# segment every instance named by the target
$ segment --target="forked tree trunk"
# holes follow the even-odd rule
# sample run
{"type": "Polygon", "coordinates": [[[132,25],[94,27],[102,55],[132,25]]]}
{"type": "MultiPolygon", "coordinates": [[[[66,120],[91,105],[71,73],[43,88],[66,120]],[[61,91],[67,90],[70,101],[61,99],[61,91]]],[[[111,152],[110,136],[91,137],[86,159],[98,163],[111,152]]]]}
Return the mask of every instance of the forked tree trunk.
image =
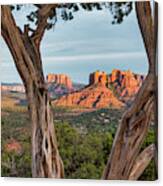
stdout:
{"type": "Polygon", "coordinates": [[[53,116],[49,103],[47,90],[41,89],[39,89],[32,84],[31,83],[29,90],[29,92],[27,92],[28,100],[30,102],[29,107],[32,124],[32,171],[33,177],[48,177],[59,178],[63,177],[63,167],[62,162],[59,155],[56,138],[55,137],[54,125],[53,120],[53,116]]]}
{"type": "MultiPolygon", "coordinates": [[[[106,167],[103,174],[103,179],[114,179],[112,180],[118,179],[125,180],[138,178],[139,172],[143,172],[143,170],[147,165],[147,161],[142,161],[144,164],[137,169],[138,172],[134,172],[135,178],[132,171],[134,166],[136,167],[137,162],[140,149],[143,142],[146,136],[150,123],[152,113],[155,112],[154,107],[156,100],[156,83],[157,85],[156,76],[156,69],[155,65],[156,61],[156,39],[155,28],[157,27],[156,23],[152,17],[150,3],[151,2],[145,1],[143,2],[136,2],[136,10],[138,22],[143,39],[148,59],[149,65],[149,71],[147,76],[134,101],[130,108],[125,112],[119,125],[116,134],[113,144],[110,156],[106,167]]],[[[157,13],[157,4],[155,4],[155,13],[157,13]]],[[[146,153],[150,153],[153,155],[150,151],[146,151],[146,153]]]]}
{"type": "Polygon", "coordinates": [[[32,127],[32,177],[48,177],[59,178],[63,177],[63,167],[61,158],[58,151],[53,122],[53,117],[49,103],[48,94],[45,84],[44,76],[43,75],[42,64],[39,49],[30,37],[29,38],[26,32],[22,33],[18,27],[17,27],[10,10],[9,6],[2,6],[1,11],[2,18],[1,25],[2,31],[2,35],[5,41],[9,48],[14,60],[15,64],[24,84],[28,101],[28,105],[32,127]]]}

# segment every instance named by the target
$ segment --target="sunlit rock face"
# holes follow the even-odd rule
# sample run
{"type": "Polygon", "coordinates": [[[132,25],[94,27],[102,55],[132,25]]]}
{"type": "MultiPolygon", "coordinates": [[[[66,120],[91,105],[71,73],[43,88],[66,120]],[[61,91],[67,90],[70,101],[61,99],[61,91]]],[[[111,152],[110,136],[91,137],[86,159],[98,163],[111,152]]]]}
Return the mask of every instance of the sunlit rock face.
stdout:
{"type": "Polygon", "coordinates": [[[129,70],[127,71],[121,71],[116,69],[115,68],[109,76],[108,79],[108,84],[112,87],[119,98],[120,100],[127,101],[133,99],[137,93],[142,84],[145,77],[144,75],[135,74],[129,70]]]}
{"type": "Polygon", "coordinates": [[[98,84],[105,85],[106,86],[108,82],[108,77],[106,73],[104,72],[97,71],[92,73],[91,73],[89,77],[89,85],[98,84]]]}
{"type": "Polygon", "coordinates": [[[87,86],[80,90],[63,96],[61,98],[54,101],[53,104],[60,106],[69,106],[71,107],[76,106],[90,108],[103,108],[108,107],[119,108],[123,106],[124,104],[115,97],[114,94],[108,86],[108,75],[104,72],[97,71],[92,73],[91,73],[89,77],[89,83],[87,86]]]}
{"type": "Polygon", "coordinates": [[[122,108],[129,101],[133,99],[135,95],[138,91],[144,79],[144,76],[135,74],[128,70],[129,71],[122,71],[114,69],[111,74],[108,75],[104,72],[98,71],[94,72],[89,75],[89,84],[80,90],[72,92],[66,95],[62,96],[58,99],[54,100],[53,103],[54,105],[76,107],[76,106],[80,107],[93,108],[104,108],[108,107],[115,108],[122,108]]]}
{"type": "Polygon", "coordinates": [[[123,106],[123,103],[116,98],[111,90],[105,86],[104,86],[101,84],[92,84],[94,85],[89,85],[89,86],[77,92],[72,93],[64,96],[59,99],[54,101],[53,103],[56,105],[63,106],[77,106],[89,108],[101,108],[110,107],[119,108],[123,106]]]}
{"type": "Polygon", "coordinates": [[[70,78],[71,77],[66,76],[68,75],[62,74],[48,74],[47,77],[47,82],[50,83],[54,83],[66,86],[68,89],[72,89],[72,82],[70,78]]]}

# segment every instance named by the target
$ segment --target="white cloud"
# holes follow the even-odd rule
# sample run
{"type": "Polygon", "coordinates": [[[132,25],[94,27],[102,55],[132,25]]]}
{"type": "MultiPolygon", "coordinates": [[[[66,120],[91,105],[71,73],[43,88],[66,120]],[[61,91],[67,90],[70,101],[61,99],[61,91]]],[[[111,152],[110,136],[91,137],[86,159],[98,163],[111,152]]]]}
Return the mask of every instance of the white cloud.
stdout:
{"type": "Polygon", "coordinates": [[[76,61],[83,60],[81,61],[96,60],[117,59],[121,60],[122,59],[138,59],[143,58],[145,57],[145,53],[143,52],[111,52],[113,53],[96,54],[77,55],[65,56],[59,56],[45,57],[44,56],[43,61],[47,61],[51,62],[56,61],[76,61]]]}

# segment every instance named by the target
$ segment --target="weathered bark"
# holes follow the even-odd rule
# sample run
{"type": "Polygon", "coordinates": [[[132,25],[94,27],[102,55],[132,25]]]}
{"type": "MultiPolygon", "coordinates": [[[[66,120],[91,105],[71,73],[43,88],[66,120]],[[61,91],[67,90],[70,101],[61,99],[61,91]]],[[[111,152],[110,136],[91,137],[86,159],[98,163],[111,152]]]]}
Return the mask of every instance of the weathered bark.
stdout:
{"type": "Polygon", "coordinates": [[[129,176],[129,180],[137,180],[141,175],[144,171],[146,167],[147,167],[150,162],[153,157],[154,159],[155,153],[155,146],[156,145],[152,144],[151,145],[145,148],[139,155],[136,159],[133,167],[129,176]]]}
{"type": "MultiPolygon", "coordinates": [[[[32,177],[48,177],[59,178],[63,177],[63,167],[61,159],[58,151],[53,122],[53,117],[49,103],[48,94],[45,84],[42,67],[42,63],[39,50],[38,43],[40,43],[40,40],[43,35],[43,31],[40,37],[37,37],[39,42],[35,43],[36,39],[29,37],[27,32],[22,32],[17,26],[11,13],[10,6],[2,6],[1,10],[2,22],[1,20],[2,35],[5,41],[9,48],[14,60],[15,64],[24,84],[28,101],[28,105],[32,127],[32,177]]],[[[46,22],[44,20],[43,24],[46,22]]]]}
{"type": "Polygon", "coordinates": [[[146,79],[131,108],[123,115],[122,120],[119,125],[117,131],[113,144],[109,160],[108,161],[106,168],[104,172],[103,179],[123,179],[127,180],[129,177],[132,167],[137,156],[139,152],[141,145],[144,140],[145,137],[148,130],[149,125],[152,111],[153,111],[153,92],[152,94],[154,83],[152,74],[149,74],[146,79]]]}
{"type": "Polygon", "coordinates": [[[59,178],[63,177],[63,167],[62,162],[59,155],[56,138],[55,137],[54,125],[53,120],[53,116],[49,103],[47,90],[39,89],[31,84],[29,89],[32,90],[27,93],[28,98],[28,102],[30,99],[29,109],[31,114],[30,114],[32,122],[32,151],[33,149],[32,156],[32,171],[33,177],[46,177],[59,178]]]}
{"type": "Polygon", "coordinates": [[[145,138],[150,124],[151,116],[156,100],[156,85],[155,62],[156,58],[155,53],[156,38],[154,32],[154,22],[151,15],[150,2],[145,1],[143,2],[136,2],[136,10],[138,22],[144,43],[148,59],[149,65],[149,72],[132,105],[124,114],[120,123],[118,127],[114,141],[109,159],[103,174],[103,179],[122,179],[126,180],[129,179],[132,169],[136,162],[135,162],[139,153],[142,144],[145,138]]]}

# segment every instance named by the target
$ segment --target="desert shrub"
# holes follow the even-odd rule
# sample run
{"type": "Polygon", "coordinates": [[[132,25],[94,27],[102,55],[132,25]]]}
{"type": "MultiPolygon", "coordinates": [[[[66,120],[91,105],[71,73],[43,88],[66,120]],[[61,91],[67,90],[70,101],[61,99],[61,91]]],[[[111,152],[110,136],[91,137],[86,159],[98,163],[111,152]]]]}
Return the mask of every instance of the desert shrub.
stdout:
{"type": "Polygon", "coordinates": [[[91,132],[84,134],[79,132],[78,129],[73,128],[70,124],[66,123],[58,123],[56,124],[55,125],[57,134],[59,150],[64,163],[65,173],[66,178],[81,178],[79,179],[87,178],[91,178],[98,179],[101,177],[103,169],[104,169],[104,164],[106,161],[106,156],[107,158],[111,147],[111,145],[113,140],[111,135],[108,132],[104,133],[99,133],[91,132]]]}
{"type": "Polygon", "coordinates": [[[31,144],[30,129],[28,115],[24,113],[20,113],[20,112],[16,110],[13,111],[9,110],[11,111],[6,113],[8,114],[2,115],[1,122],[1,134],[2,138],[1,143],[2,147],[1,154],[1,172],[3,177],[13,176],[16,177],[30,177],[31,175],[31,144]],[[14,140],[18,142],[21,146],[21,152],[17,152],[13,151],[8,152],[6,148],[4,147],[12,140],[14,140]]]}
{"type": "Polygon", "coordinates": [[[31,177],[31,155],[30,150],[29,143],[22,146],[23,150],[21,153],[13,152],[8,152],[4,149],[2,150],[1,157],[1,169],[2,177],[31,177]]]}

